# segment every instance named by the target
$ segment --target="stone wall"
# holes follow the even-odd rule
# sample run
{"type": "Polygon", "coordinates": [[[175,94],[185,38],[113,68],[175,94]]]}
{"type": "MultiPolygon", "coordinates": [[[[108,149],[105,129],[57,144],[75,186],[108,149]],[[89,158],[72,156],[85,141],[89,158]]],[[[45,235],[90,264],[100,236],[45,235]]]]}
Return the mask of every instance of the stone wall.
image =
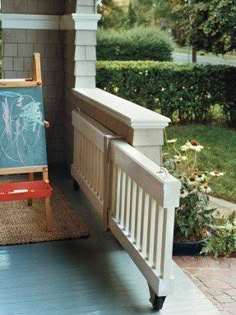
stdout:
{"type": "MultiPolygon", "coordinates": [[[[57,30],[37,30],[15,29],[4,29],[2,34],[3,38],[3,51],[2,78],[20,78],[31,77],[31,70],[32,56],[33,52],[39,52],[41,56],[45,117],[51,123],[51,127],[46,131],[47,137],[48,159],[49,163],[64,163],[64,71],[64,32],[57,30]]],[[[36,14],[63,15],[65,9],[64,0],[2,0],[2,13],[29,14],[36,14]]]]}

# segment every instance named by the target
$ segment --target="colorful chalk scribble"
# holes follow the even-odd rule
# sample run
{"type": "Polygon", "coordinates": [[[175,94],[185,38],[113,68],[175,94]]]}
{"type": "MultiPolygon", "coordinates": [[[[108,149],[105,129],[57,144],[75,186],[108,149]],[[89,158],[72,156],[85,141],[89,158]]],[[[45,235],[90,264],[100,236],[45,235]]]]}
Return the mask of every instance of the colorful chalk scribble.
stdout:
{"type": "MultiPolygon", "coordinates": [[[[16,92],[0,89],[0,167],[5,166],[4,162],[8,161],[6,166],[12,165],[15,166],[23,166],[37,163],[37,154],[42,157],[44,163],[46,158],[45,145],[45,140],[42,141],[42,137],[45,137],[44,130],[44,120],[42,107],[42,103],[29,94],[25,94],[19,93],[19,88],[16,92]]],[[[27,93],[27,90],[22,91],[27,93]]]]}

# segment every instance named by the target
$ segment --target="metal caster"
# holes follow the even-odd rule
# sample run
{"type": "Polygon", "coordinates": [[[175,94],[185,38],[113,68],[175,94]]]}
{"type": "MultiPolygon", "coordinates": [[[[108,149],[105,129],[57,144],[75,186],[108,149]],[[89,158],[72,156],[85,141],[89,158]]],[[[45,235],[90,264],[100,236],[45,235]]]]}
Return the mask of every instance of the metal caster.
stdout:
{"type": "Polygon", "coordinates": [[[166,298],[165,296],[161,297],[160,297],[155,294],[154,298],[151,297],[149,301],[152,303],[153,309],[153,310],[158,311],[162,309],[164,302],[166,298]]]}
{"type": "Polygon", "coordinates": [[[156,294],[150,285],[148,283],[150,293],[150,297],[149,301],[152,303],[153,309],[153,310],[158,311],[162,309],[164,302],[166,298],[166,296],[157,296],[156,294]]]}
{"type": "Polygon", "coordinates": [[[73,187],[76,192],[79,191],[80,186],[79,185],[75,179],[73,182],[73,187]]]}

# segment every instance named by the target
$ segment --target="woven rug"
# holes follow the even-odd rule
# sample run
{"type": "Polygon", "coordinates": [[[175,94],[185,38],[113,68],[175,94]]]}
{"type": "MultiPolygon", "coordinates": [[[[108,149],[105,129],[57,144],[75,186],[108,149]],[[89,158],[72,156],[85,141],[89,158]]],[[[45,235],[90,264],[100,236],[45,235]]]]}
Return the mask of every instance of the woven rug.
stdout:
{"type": "Polygon", "coordinates": [[[21,200],[6,202],[0,202],[0,245],[8,245],[39,242],[67,239],[79,238],[88,236],[88,229],[75,211],[66,200],[64,195],[57,187],[53,187],[51,202],[53,218],[52,232],[46,232],[45,225],[45,214],[44,199],[33,199],[33,207],[27,206],[27,200],[21,200]]]}

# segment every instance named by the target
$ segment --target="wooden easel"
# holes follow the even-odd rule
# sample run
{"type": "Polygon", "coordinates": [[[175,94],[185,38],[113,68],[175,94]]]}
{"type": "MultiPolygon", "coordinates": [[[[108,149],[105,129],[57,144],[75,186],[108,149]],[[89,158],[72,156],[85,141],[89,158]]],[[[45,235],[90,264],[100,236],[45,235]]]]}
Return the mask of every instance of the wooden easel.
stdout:
{"type": "MultiPolygon", "coordinates": [[[[32,199],[37,198],[45,198],[45,206],[46,214],[45,212],[46,230],[51,232],[52,226],[52,216],[50,203],[50,199],[52,190],[49,184],[48,171],[48,165],[40,165],[38,166],[11,167],[5,168],[0,168],[0,175],[24,174],[28,174],[29,180],[27,181],[4,182],[0,183],[0,201],[7,201],[24,199],[28,199],[28,205],[31,206],[32,204],[32,199]],[[42,180],[34,180],[34,173],[42,173],[42,180]]],[[[23,87],[34,87],[42,85],[41,71],[40,58],[40,54],[34,52],[33,56],[32,71],[32,78],[26,79],[16,79],[0,80],[0,88],[23,87]]],[[[44,122],[46,127],[48,126],[48,122],[44,122]]]]}
{"type": "Polygon", "coordinates": [[[41,66],[40,58],[40,54],[39,53],[35,53],[33,54],[32,65],[32,78],[14,79],[0,79],[0,88],[3,87],[29,87],[38,86],[42,85],[41,66]]]}

